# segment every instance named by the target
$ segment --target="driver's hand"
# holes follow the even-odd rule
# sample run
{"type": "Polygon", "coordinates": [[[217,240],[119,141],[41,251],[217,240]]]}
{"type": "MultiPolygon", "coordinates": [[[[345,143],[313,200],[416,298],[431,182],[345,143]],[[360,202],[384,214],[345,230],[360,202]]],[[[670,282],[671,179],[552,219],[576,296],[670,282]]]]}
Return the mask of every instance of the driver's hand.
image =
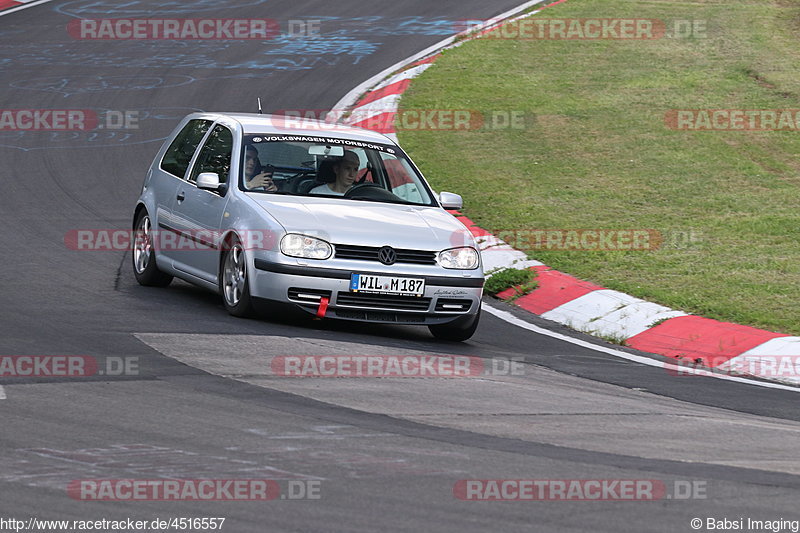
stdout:
{"type": "Polygon", "coordinates": [[[278,190],[272,178],[272,172],[263,172],[256,175],[249,181],[247,185],[249,189],[262,188],[268,192],[274,192],[278,190]]]}

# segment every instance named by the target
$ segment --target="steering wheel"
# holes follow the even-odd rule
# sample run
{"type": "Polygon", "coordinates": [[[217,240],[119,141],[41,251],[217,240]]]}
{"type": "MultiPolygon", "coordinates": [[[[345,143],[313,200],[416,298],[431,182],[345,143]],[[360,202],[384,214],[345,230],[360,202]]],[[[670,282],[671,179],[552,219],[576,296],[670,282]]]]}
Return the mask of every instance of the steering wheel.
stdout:
{"type": "Polygon", "coordinates": [[[304,176],[315,175],[317,170],[311,168],[298,171],[284,180],[287,185],[288,190],[297,194],[299,186],[304,182],[304,176]]]}
{"type": "Polygon", "coordinates": [[[286,178],[286,181],[291,181],[300,177],[303,176],[310,174],[315,174],[316,170],[312,168],[308,168],[310,169],[305,169],[298,172],[286,178]]]}
{"type": "Polygon", "coordinates": [[[344,193],[344,198],[351,198],[356,195],[359,191],[363,191],[370,188],[379,188],[380,190],[384,190],[380,185],[375,183],[369,182],[355,184],[349,189],[344,193]]]}

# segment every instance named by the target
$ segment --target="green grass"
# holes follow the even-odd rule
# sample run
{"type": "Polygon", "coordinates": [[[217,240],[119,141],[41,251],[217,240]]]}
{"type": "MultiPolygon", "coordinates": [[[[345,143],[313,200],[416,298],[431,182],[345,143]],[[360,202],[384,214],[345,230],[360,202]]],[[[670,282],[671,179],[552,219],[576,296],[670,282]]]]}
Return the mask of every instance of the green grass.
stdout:
{"type": "Polygon", "coordinates": [[[509,288],[514,288],[514,295],[507,301],[513,301],[533,291],[538,285],[535,271],[528,269],[503,268],[499,270],[486,273],[491,275],[486,281],[484,288],[485,292],[493,296],[509,288]]]}
{"type": "Polygon", "coordinates": [[[677,131],[665,127],[664,116],[669,109],[800,109],[800,4],[787,0],[756,0],[675,2],[664,0],[570,0],[534,16],[546,18],[639,18],[707,21],[707,38],[640,40],[527,40],[475,39],[447,52],[414,83],[401,101],[400,109],[473,109],[487,116],[493,111],[523,111],[527,116],[524,129],[453,131],[399,131],[399,140],[437,190],[451,190],[464,196],[466,214],[486,229],[656,229],[666,236],[666,244],[656,251],[607,252],[535,250],[528,255],[557,269],[633,295],[696,314],[792,334],[800,332],[800,131],[769,132],[677,131]]]}

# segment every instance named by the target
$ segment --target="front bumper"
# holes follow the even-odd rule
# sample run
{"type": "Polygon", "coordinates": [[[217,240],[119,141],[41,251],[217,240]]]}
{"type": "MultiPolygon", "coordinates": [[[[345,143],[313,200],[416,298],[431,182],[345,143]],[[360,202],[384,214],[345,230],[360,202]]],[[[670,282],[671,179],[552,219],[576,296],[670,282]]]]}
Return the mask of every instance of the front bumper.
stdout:
{"type": "Polygon", "coordinates": [[[474,277],[432,275],[421,274],[417,268],[412,271],[375,271],[365,268],[325,268],[272,262],[257,258],[253,262],[254,268],[251,280],[251,295],[255,298],[292,304],[313,315],[319,311],[321,298],[328,298],[329,302],[324,317],[358,321],[430,325],[447,323],[462,317],[475,314],[479,311],[484,281],[479,272],[474,277]],[[422,297],[416,297],[355,293],[350,291],[350,279],[353,272],[370,274],[426,278],[425,290],[422,297]]]}

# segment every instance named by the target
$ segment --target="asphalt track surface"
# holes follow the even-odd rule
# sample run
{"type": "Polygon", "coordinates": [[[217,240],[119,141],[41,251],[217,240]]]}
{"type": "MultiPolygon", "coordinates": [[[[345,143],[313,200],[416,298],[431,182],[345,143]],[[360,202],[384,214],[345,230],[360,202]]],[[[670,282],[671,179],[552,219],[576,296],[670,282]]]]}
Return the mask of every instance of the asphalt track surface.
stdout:
{"type": "MultiPolygon", "coordinates": [[[[515,6],[511,1],[294,2],[289,5],[251,0],[175,4],[141,1],[111,3],[88,1],[53,2],[0,17],[0,101],[4,109],[85,109],[136,111],[139,129],[85,133],[0,132],[2,288],[0,355],[78,355],[138,358],[138,376],[0,380],[8,397],[0,401],[0,518],[101,519],[226,516],[224,531],[689,531],[691,518],[796,519],[800,468],[796,455],[800,427],[796,393],[697,377],[680,377],[518,328],[486,314],[473,340],[459,344],[436,342],[424,329],[315,322],[269,322],[228,317],[217,296],[177,281],[168,289],[141,288],[134,282],[127,253],[69,251],[63,240],[69,230],[126,228],[146,169],[161,141],[183,115],[193,110],[253,111],[259,95],[266,111],[285,109],[327,109],[359,82],[451,34],[461,18],[489,18],[515,6]],[[448,354],[525,359],[525,375],[469,380],[423,379],[375,380],[287,380],[263,375],[262,370],[276,354],[448,354]],[[327,39],[267,42],[77,41],[66,35],[66,24],[75,17],[257,17],[278,19],[283,29],[290,19],[322,19],[327,39]],[[320,480],[321,498],[298,501],[244,502],[87,502],[71,499],[64,488],[74,479],[169,478],[320,480]],[[464,502],[452,495],[458,479],[656,479],[671,487],[699,482],[705,497],[644,502],[464,502]]],[[[558,327],[511,310],[538,325],[558,327]]]]}

